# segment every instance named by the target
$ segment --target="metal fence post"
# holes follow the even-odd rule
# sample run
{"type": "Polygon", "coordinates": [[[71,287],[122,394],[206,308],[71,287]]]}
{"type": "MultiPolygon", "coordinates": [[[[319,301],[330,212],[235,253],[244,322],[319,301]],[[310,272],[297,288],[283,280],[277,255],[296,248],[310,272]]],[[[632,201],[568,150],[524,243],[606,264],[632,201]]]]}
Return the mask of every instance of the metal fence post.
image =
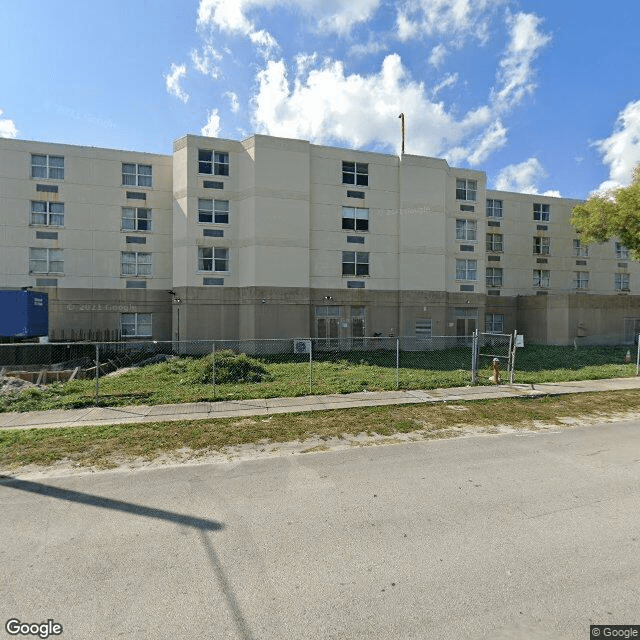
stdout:
{"type": "Polygon", "coordinates": [[[400,356],[399,337],[397,337],[396,342],[396,389],[399,389],[399,362],[400,356]]]}
{"type": "Polygon", "coordinates": [[[640,333],[638,336],[638,348],[637,352],[636,371],[636,376],[638,376],[640,372],[640,333]]]}
{"type": "Polygon", "coordinates": [[[99,369],[100,365],[99,358],[99,345],[100,344],[96,343],[95,348],[95,406],[99,406],[99,369]]]}
{"type": "Polygon", "coordinates": [[[310,396],[312,393],[312,358],[313,344],[311,338],[309,341],[309,388],[310,396]]]}
{"type": "Polygon", "coordinates": [[[472,377],[471,381],[473,385],[477,383],[478,351],[478,331],[479,330],[475,329],[472,335],[472,364],[471,368],[472,377]]]}
{"type": "Polygon", "coordinates": [[[511,359],[510,382],[510,384],[513,384],[514,380],[515,363],[515,359],[517,350],[517,330],[514,330],[513,339],[511,346],[511,354],[510,352],[511,359]]]}
{"type": "Polygon", "coordinates": [[[215,340],[213,340],[212,349],[212,377],[213,395],[214,400],[216,396],[216,390],[215,367],[215,340]]]}

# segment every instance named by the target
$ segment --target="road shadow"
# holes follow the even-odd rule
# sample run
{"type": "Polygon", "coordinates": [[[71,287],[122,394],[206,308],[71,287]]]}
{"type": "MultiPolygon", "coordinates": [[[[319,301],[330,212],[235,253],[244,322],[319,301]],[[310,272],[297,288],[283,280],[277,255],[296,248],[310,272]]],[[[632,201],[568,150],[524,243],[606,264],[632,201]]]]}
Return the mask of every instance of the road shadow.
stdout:
{"type": "Polygon", "coordinates": [[[218,531],[223,529],[224,525],[219,522],[137,504],[112,499],[67,489],[60,488],[36,482],[18,479],[10,476],[0,475],[0,485],[10,487],[15,489],[71,502],[129,513],[135,515],[162,520],[198,529],[202,531],[218,531]]]}
{"type": "Polygon", "coordinates": [[[195,517],[170,511],[103,497],[68,489],[64,489],[41,483],[16,478],[0,474],[0,486],[6,487],[57,499],[106,509],[110,509],[143,517],[161,520],[196,529],[200,532],[201,540],[222,592],[226,600],[231,616],[236,627],[237,635],[240,640],[252,640],[253,636],[243,615],[219,558],[206,533],[223,530],[224,525],[218,521],[195,517]]]}

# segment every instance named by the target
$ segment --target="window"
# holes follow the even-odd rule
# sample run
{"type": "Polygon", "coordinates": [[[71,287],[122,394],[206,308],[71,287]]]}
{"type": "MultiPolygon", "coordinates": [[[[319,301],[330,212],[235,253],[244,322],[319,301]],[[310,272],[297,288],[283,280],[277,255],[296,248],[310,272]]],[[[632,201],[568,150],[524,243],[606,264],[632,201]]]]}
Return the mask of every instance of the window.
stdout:
{"type": "Polygon", "coordinates": [[[623,245],[619,242],[615,242],[615,250],[616,258],[620,260],[629,260],[629,250],[623,245]]]}
{"type": "Polygon", "coordinates": [[[468,219],[456,219],[456,240],[476,241],[476,221],[468,219]]]}
{"type": "Polygon", "coordinates": [[[127,186],[150,187],[152,186],[152,166],[132,163],[122,163],[122,185],[127,186]]]}
{"type": "Polygon", "coordinates": [[[341,317],[341,306],[315,306],[315,315],[319,317],[341,317]]]}
{"type": "Polygon", "coordinates": [[[342,207],[342,229],[347,230],[368,231],[369,227],[369,209],[348,207],[342,207]]]}
{"type": "Polygon", "coordinates": [[[477,180],[460,179],[456,179],[456,200],[476,201],[477,185],[477,180]]]}
{"type": "Polygon", "coordinates": [[[579,271],[575,272],[574,271],[573,289],[584,289],[588,288],[589,278],[589,273],[585,271],[579,271]]]}
{"type": "Polygon", "coordinates": [[[50,248],[30,248],[29,261],[29,272],[32,274],[59,274],[63,273],[63,250],[50,248]]]}
{"type": "Polygon", "coordinates": [[[126,276],[152,276],[152,262],[151,253],[135,252],[121,252],[121,275],[126,276]]]}
{"type": "Polygon", "coordinates": [[[210,223],[229,224],[229,200],[198,199],[198,222],[203,223],[210,223]]]}
{"type": "Polygon", "coordinates": [[[60,226],[64,226],[64,204],[56,202],[31,201],[31,210],[30,223],[33,225],[60,226]]]}
{"type": "Polygon", "coordinates": [[[490,333],[504,333],[504,314],[485,313],[485,332],[490,333]]]}
{"type": "Polygon", "coordinates": [[[537,221],[549,221],[550,217],[550,205],[545,204],[533,203],[533,219],[537,221]]]}
{"type": "Polygon", "coordinates": [[[342,276],[369,276],[369,252],[358,252],[342,251],[342,276]]]}
{"type": "Polygon", "coordinates": [[[60,180],[64,179],[64,156],[46,155],[31,155],[31,174],[32,178],[58,179],[60,180]]]}
{"type": "Polygon", "coordinates": [[[419,318],[415,322],[415,336],[422,338],[432,338],[432,319],[419,318]]]}
{"type": "Polygon", "coordinates": [[[503,234],[488,233],[486,236],[486,250],[493,252],[503,252],[503,234]]]}
{"type": "Polygon", "coordinates": [[[120,332],[122,337],[152,337],[152,313],[122,313],[120,316],[120,332]]]}
{"type": "Polygon", "coordinates": [[[533,254],[550,255],[550,237],[533,237],[533,254]]]}
{"type": "Polygon", "coordinates": [[[349,184],[359,186],[368,186],[368,164],[366,163],[351,162],[343,161],[342,164],[342,180],[343,184],[349,184]]]}
{"type": "Polygon", "coordinates": [[[495,218],[503,218],[503,204],[502,200],[487,199],[486,204],[486,217],[495,218]]]}
{"type": "Polygon", "coordinates": [[[550,280],[550,270],[533,270],[533,287],[548,288],[550,280]]]}
{"type": "Polygon", "coordinates": [[[122,209],[122,230],[129,231],[151,231],[151,209],[146,208],[124,207],[122,209]]]}
{"type": "Polygon", "coordinates": [[[468,280],[473,281],[477,280],[477,260],[457,259],[456,262],[456,280],[468,280]]]}
{"type": "Polygon", "coordinates": [[[229,153],[200,149],[198,152],[198,173],[205,174],[223,176],[229,176],[229,153]]]}
{"type": "Polygon", "coordinates": [[[616,273],[614,279],[614,287],[616,291],[630,291],[630,274],[626,273],[616,273]]]}
{"type": "Polygon", "coordinates": [[[501,287],[503,283],[503,268],[488,267],[486,270],[486,287],[501,287]]]}
{"type": "Polygon", "coordinates": [[[198,270],[202,271],[225,272],[229,271],[229,248],[211,247],[198,247],[198,270]]]}
{"type": "Polygon", "coordinates": [[[589,253],[589,248],[587,245],[583,245],[579,239],[573,239],[573,255],[576,257],[588,257],[589,253]]]}

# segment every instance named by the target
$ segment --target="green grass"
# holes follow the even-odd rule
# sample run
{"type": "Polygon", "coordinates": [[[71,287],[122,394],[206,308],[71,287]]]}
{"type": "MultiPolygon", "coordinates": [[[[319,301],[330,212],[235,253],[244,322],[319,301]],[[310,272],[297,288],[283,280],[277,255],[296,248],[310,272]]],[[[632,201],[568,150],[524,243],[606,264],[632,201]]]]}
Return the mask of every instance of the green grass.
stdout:
{"type": "MultiPolygon", "coordinates": [[[[264,357],[258,363],[242,362],[241,368],[231,371],[227,362],[227,378],[250,380],[241,382],[224,382],[225,367],[217,364],[216,385],[211,385],[211,360],[209,356],[202,358],[179,358],[167,362],[139,367],[117,376],[100,378],[100,404],[104,406],[119,406],[141,404],[166,404],[218,400],[231,400],[309,395],[309,363],[305,358],[292,356],[285,362],[281,356],[264,357]]],[[[357,351],[337,354],[317,352],[312,368],[312,394],[329,394],[396,389],[396,375],[400,389],[428,389],[471,385],[470,348],[455,348],[428,352],[404,352],[400,354],[400,370],[396,373],[396,351],[357,351]]],[[[625,364],[624,359],[628,347],[582,347],[576,350],[570,347],[528,346],[517,351],[515,382],[533,383],[635,376],[635,363],[625,364]]],[[[95,402],[95,379],[52,384],[44,389],[29,388],[18,395],[0,397],[0,411],[24,411],[93,406],[95,402]]],[[[489,384],[490,358],[481,358],[478,384],[489,384]]]]}
{"type": "Polygon", "coordinates": [[[491,434],[506,426],[516,429],[540,429],[540,423],[565,427],[564,418],[590,418],[598,420],[638,411],[640,407],[640,390],[574,394],[557,397],[487,400],[459,403],[442,403],[372,407],[291,414],[278,414],[266,417],[210,419],[206,420],[88,427],[0,430],[0,470],[12,472],[27,466],[46,467],[63,462],[79,466],[107,468],[138,459],[151,460],[165,454],[178,456],[196,457],[216,452],[225,452],[230,447],[253,444],[276,451],[280,443],[314,439],[303,452],[309,453],[323,451],[329,448],[325,443],[332,438],[345,438],[362,434],[384,436],[391,439],[407,434],[420,439],[438,439],[456,437],[464,429],[466,433],[491,434]]]}

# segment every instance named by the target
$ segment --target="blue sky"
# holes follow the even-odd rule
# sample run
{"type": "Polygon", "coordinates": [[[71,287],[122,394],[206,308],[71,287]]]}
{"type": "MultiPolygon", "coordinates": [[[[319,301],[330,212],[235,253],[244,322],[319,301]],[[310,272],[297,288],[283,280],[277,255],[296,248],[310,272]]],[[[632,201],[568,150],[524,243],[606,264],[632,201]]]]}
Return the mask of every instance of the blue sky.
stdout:
{"type": "Polygon", "coordinates": [[[306,139],[316,143],[397,153],[400,145],[399,112],[406,113],[407,152],[445,158],[453,165],[486,171],[489,187],[583,198],[597,187],[628,183],[635,163],[640,162],[640,39],[636,36],[640,5],[635,1],[481,0],[106,0],[97,3],[80,0],[15,2],[0,0],[0,136],[171,154],[173,140],[189,132],[241,140],[255,132],[306,139]]]}

